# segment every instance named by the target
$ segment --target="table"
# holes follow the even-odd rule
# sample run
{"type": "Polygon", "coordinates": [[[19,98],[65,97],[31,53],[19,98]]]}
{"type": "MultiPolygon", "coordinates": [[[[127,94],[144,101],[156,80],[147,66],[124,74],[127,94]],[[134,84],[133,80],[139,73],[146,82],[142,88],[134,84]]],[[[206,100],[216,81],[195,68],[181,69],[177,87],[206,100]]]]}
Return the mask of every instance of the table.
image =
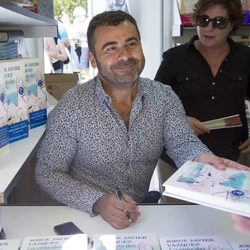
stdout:
{"type": "Polygon", "coordinates": [[[141,216],[138,221],[125,229],[117,230],[113,228],[99,216],[91,217],[87,214],[81,211],[65,206],[1,206],[1,222],[8,239],[18,238],[19,239],[30,236],[42,236],[55,235],[53,228],[54,225],[70,221],[74,222],[81,230],[91,236],[96,233],[145,233],[156,232],[158,236],[167,236],[171,237],[178,236],[207,235],[223,235],[228,239],[233,241],[250,242],[249,236],[240,233],[235,230],[233,221],[230,213],[224,212],[219,210],[198,205],[140,205],[141,216]]]}

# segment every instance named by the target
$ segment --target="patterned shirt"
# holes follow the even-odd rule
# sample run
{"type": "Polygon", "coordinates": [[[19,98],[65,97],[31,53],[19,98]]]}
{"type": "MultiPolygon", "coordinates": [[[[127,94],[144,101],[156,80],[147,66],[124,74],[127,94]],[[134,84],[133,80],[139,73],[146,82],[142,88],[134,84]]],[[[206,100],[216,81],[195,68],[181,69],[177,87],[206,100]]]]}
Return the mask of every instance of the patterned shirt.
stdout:
{"type": "Polygon", "coordinates": [[[87,212],[93,215],[92,206],[102,195],[114,192],[118,187],[123,192],[132,196],[137,202],[141,202],[147,194],[152,175],[164,145],[170,157],[175,160],[178,167],[186,161],[193,159],[202,153],[210,151],[198,139],[188,125],[183,107],[178,97],[169,87],[158,82],[143,78],[138,78],[138,92],[134,101],[130,115],[129,125],[127,128],[121,117],[112,107],[111,99],[103,90],[99,76],[82,85],[78,85],[67,92],[49,115],[45,137],[40,147],[37,155],[36,178],[39,185],[55,199],[70,206],[87,212]]]}

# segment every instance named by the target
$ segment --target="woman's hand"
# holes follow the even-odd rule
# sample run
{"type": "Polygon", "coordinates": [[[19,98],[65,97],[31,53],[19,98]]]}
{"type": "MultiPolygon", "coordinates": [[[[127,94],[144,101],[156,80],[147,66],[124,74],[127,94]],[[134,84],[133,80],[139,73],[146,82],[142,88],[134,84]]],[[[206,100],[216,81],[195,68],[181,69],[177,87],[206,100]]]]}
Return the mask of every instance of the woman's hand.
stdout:
{"type": "Polygon", "coordinates": [[[234,214],[233,213],[232,217],[235,221],[235,226],[236,230],[241,231],[239,232],[245,233],[249,235],[250,235],[250,218],[248,217],[243,216],[234,214]]]}
{"type": "Polygon", "coordinates": [[[197,119],[193,117],[188,116],[187,118],[189,125],[193,130],[196,135],[204,134],[206,133],[210,133],[210,130],[197,119]]]}
{"type": "Polygon", "coordinates": [[[250,153],[250,138],[247,139],[247,140],[242,143],[239,147],[239,151],[240,150],[242,154],[250,153]]]}

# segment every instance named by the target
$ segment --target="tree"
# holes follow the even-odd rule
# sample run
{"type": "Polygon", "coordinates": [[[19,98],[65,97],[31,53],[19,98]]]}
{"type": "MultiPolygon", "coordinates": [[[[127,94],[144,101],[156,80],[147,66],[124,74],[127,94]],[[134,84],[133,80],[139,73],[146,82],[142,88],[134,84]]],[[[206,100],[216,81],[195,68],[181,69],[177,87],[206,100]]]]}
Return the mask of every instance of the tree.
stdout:
{"type": "Polygon", "coordinates": [[[87,11],[87,0],[54,0],[54,14],[55,18],[56,18],[60,19],[60,15],[61,17],[63,11],[65,11],[69,14],[71,21],[73,20],[73,16],[72,14],[75,7],[80,6],[84,7],[87,11]]]}

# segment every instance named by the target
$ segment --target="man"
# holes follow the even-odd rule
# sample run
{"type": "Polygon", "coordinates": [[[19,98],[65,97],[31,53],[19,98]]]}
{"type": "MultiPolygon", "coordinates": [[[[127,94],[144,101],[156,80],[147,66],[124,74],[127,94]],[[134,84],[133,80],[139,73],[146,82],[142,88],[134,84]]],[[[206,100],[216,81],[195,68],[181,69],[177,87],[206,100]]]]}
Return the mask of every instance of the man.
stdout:
{"type": "Polygon", "coordinates": [[[187,160],[195,160],[214,164],[218,169],[224,169],[226,164],[239,166],[239,164],[214,156],[198,139],[189,127],[181,102],[171,89],[158,82],[138,77],[143,69],[145,61],[141,45],[140,33],[133,17],[123,11],[112,11],[99,14],[92,19],[89,25],[87,33],[89,50],[89,59],[93,68],[98,68],[98,76],[82,85],[78,85],[67,93],[49,115],[46,136],[39,150],[36,171],[36,178],[42,189],[49,193],[53,198],[70,206],[88,212],[91,216],[99,214],[114,227],[119,229],[124,228],[137,220],[140,214],[137,204],[143,201],[146,197],[151,177],[164,145],[171,158],[175,160],[177,166],[181,166],[187,160]]]}

